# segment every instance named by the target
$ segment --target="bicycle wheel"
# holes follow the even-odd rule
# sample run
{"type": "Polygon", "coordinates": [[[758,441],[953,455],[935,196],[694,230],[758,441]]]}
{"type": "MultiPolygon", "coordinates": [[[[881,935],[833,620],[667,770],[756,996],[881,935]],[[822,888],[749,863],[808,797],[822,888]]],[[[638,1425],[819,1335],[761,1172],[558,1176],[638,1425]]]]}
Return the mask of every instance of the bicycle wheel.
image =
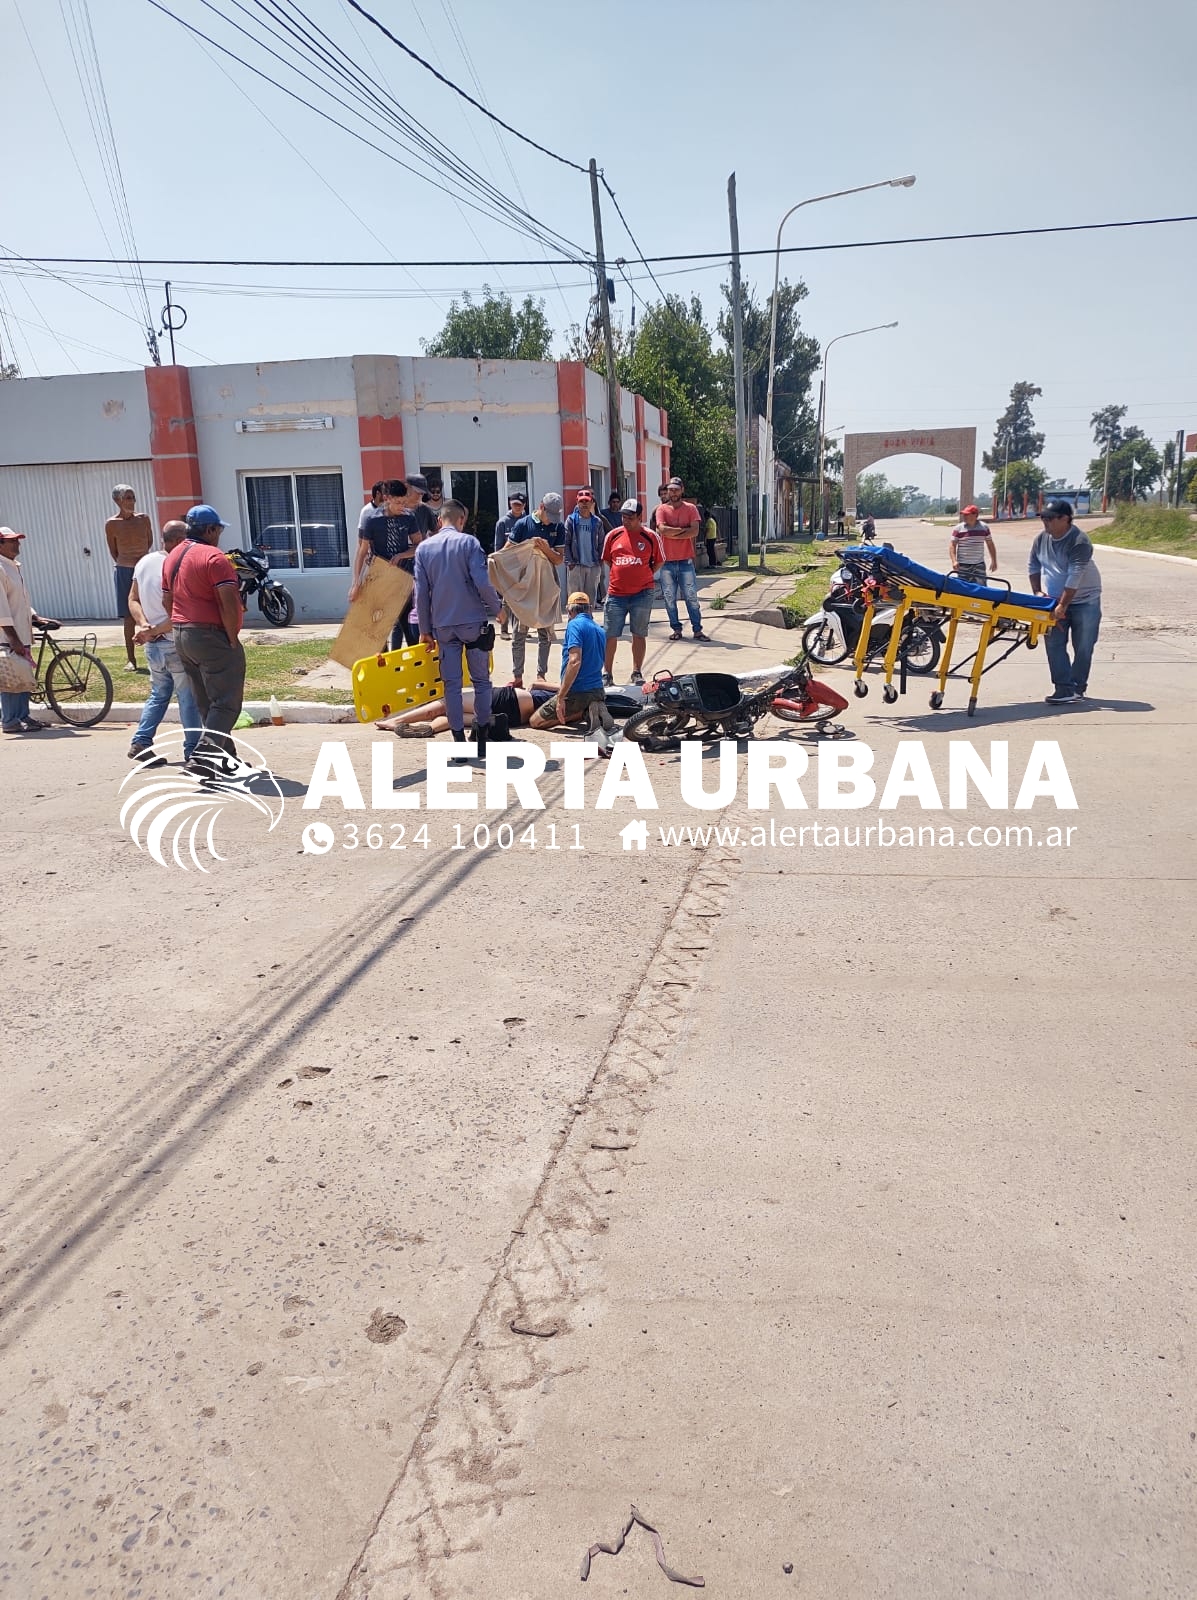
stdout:
{"type": "Polygon", "coordinates": [[[664,751],[673,748],[690,726],[691,718],[690,713],[663,710],[655,706],[649,706],[630,717],[625,724],[624,737],[632,740],[648,751],[664,751]]]}
{"type": "Polygon", "coordinates": [[[82,650],[65,650],[59,652],[51,663],[45,677],[46,699],[55,713],[63,722],[76,727],[89,727],[103,719],[111,708],[113,697],[113,681],[106,666],[97,658],[82,650]]]}

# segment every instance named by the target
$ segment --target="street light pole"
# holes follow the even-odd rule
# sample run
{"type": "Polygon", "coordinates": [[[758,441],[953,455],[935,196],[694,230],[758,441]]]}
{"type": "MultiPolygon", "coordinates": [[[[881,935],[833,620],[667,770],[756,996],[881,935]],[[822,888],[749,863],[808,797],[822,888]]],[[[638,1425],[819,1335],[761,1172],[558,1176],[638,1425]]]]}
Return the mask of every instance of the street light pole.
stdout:
{"type": "Polygon", "coordinates": [[[837,343],[845,339],[873,332],[896,328],[899,324],[895,321],[890,323],[853,331],[837,336],[828,342],[823,351],[822,374],[818,423],[818,472],[819,494],[820,534],[824,538],[827,533],[827,508],[824,502],[825,489],[823,428],[825,412],[827,366],[829,351],[837,343]]]}
{"type": "Polygon", "coordinates": [[[767,517],[771,512],[774,469],[773,430],[773,411],[778,315],[781,239],[785,224],[797,210],[811,204],[884,187],[909,188],[917,181],[913,174],[808,198],[794,206],[783,215],[777,230],[775,250],[775,272],[771,307],[766,410],[766,446],[768,457],[768,476],[761,474],[768,491],[768,499],[762,498],[762,529],[768,528],[767,517]]]}

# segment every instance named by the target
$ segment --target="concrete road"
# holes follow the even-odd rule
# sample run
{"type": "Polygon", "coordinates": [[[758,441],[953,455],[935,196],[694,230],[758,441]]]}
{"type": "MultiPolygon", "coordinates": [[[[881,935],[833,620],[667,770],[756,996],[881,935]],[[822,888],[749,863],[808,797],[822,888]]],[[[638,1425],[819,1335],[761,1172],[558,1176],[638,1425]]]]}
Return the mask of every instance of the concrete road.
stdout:
{"type": "MultiPolygon", "coordinates": [[[[943,787],[949,738],[1008,741],[1015,784],[1037,739],[1059,739],[1079,808],[924,813],[908,799],[889,817],[898,824],[1074,826],[1072,845],[754,843],[744,784],[727,810],[699,815],[679,800],[679,755],[647,758],[659,808],[565,811],[560,762],[543,779],[536,846],[474,848],[474,814],[424,810],[353,818],[323,802],[337,844],[326,856],[300,855],[301,799],[325,731],[343,735],[369,798],[368,730],[261,729],[258,741],[287,793],[278,827],[240,806],[223,816],[208,876],[155,866],[119,828],[124,733],[113,728],[5,742],[4,875],[22,922],[4,922],[6,970],[0,1576],[19,1597],[555,1597],[575,1585],[584,1549],[617,1536],[631,1501],[659,1528],[667,1562],[722,1595],[1188,1596],[1197,1584],[1192,1515],[1193,866],[1190,822],[1197,569],[1110,555],[1093,701],[1048,713],[1043,652],[1021,653],[986,678],[979,719],[928,711],[922,689],[886,708],[875,691],[845,715],[884,773],[900,739],[921,739],[943,787]],[[715,821],[743,829],[739,842],[661,844],[657,828],[715,821]],[[637,815],[649,819],[649,848],[625,851],[618,832],[637,815]],[[370,849],[367,822],[406,849],[370,849]]],[[[596,1554],[589,1584],[598,1594],[665,1592],[648,1534],[636,1529],[619,1557],[596,1554]]],[[[759,665],[781,654],[775,634],[713,616],[719,647],[682,646],[675,660],[759,665]]],[[[424,792],[424,745],[395,742],[395,778],[424,792]]],[[[781,812],[774,823],[878,824],[878,812],[781,812]]],[[[914,527],[894,541],[931,559],[940,534],[914,527]]]]}

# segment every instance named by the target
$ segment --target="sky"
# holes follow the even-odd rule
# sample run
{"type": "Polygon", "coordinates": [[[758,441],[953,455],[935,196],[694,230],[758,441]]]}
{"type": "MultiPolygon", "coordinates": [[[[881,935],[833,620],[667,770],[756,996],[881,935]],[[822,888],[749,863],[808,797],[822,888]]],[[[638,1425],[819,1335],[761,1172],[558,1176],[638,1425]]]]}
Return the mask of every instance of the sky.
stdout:
{"type": "MultiPolygon", "coordinates": [[[[918,182],[803,206],[786,223],[783,244],[796,246],[1197,213],[1197,167],[1190,128],[1197,14],[1190,0],[1034,0],[987,8],[970,0],[844,1],[837,7],[745,0],[732,9],[711,0],[609,0],[600,10],[553,0],[362,0],[395,35],[530,139],[580,165],[596,157],[636,237],[634,245],[604,195],[605,242],[645,301],[658,294],[637,256],[720,252],[700,269],[665,263],[653,269],[665,290],[699,295],[713,323],[728,268],[727,176],[736,172],[740,231],[745,277],[764,300],[772,284],[772,251],[781,215],[800,200],[913,172],[918,182]]],[[[146,296],[156,319],[167,276],[188,316],[178,355],[187,363],[257,361],[384,351],[412,355],[439,330],[453,295],[485,285],[542,298],[562,351],[568,326],[585,318],[591,286],[582,267],[543,265],[544,247],[423,180],[316,114],[353,121],[311,86],[302,105],[197,40],[146,0],[90,0],[90,23],[138,254],[174,263],[146,269],[146,296]],[[177,264],[184,258],[488,262],[468,268],[198,268],[177,264]]],[[[1167,227],[788,254],[781,271],[808,284],[802,325],[820,341],[893,320],[898,328],[839,342],[828,359],[828,431],[921,430],[974,424],[985,449],[1015,381],[1042,386],[1035,409],[1048,476],[1078,483],[1093,453],[1090,413],[1115,402],[1157,442],[1197,427],[1197,324],[1192,301],[1197,222],[1167,227]]],[[[0,343],[26,376],[138,366],[146,360],[137,299],[107,268],[49,268],[106,275],[65,283],[10,258],[126,254],[95,131],[103,109],[85,96],[87,0],[0,0],[7,148],[0,200],[0,343]]],[[[492,125],[339,0],[160,0],[168,9],[286,82],[296,81],[212,8],[260,36],[268,13],[301,11],[368,69],[375,89],[360,132],[384,143],[385,107],[398,105],[507,196],[583,250],[594,248],[588,179],[492,125]]],[[[914,455],[882,464],[890,480],[938,492],[940,462],[914,455]]],[[[632,295],[620,275],[615,313],[627,320],[632,295]]],[[[944,467],[944,491],[956,492],[956,469],[944,467]]]]}

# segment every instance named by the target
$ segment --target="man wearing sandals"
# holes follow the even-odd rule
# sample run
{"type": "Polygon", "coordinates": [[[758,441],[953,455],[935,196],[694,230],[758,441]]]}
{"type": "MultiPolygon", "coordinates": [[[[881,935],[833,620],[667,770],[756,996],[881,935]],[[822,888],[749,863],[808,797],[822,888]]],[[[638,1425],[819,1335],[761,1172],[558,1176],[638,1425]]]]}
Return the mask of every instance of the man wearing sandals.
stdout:
{"type": "Polygon", "coordinates": [[[700,530],[700,519],[697,505],[685,499],[685,485],[679,477],[672,477],[666,486],[664,502],[655,509],[656,530],[662,542],[665,558],[660,574],[662,594],[671,629],[670,640],[682,640],[678,606],[679,593],[684,601],[695,640],[705,640],[697,592],[695,558],[695,542],[700,530]]]}
{"type": "MultiPolygon", "coordinates": [[[[0,634],[12,654],[24,660],[33,672],[32,638],[34,626],[56,629],[61,625],[57,620],[42,618],[33,611],[18,560],[21,544],[26,536],[8,527],[0,527],[0,634]]],[[[37,733],[46,729],[46,724],[30,717],[30,691],[5,691],[0,693],[0,718],[4,734],[37,733]]]]}

